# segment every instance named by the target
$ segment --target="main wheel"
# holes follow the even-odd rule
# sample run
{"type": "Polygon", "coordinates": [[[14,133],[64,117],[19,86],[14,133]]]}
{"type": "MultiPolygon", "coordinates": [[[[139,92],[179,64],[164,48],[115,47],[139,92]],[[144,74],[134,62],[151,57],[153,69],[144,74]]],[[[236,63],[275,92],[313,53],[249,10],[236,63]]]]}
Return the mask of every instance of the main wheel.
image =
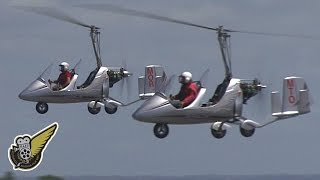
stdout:
{"type": "Polygon", "coordinates": [[[105,105],[105,109],[106,113],[111,114],[113,114],[117,112],[117,108],[119,107],[116,106],[111,108],[106,106],[105,105]]]}
{"type": "Polygon", "coordinates": [[[95,114],[94,115],[99,113],[101,109],[101,107],[92,108],[88,106],[88,110],[91,114],[95,114]]]}
{"type": "Polygon", "coordinates": [[[247,137],[251,137],[255,132],[255,128],[251,129],[252,130],[247,130],[241,127],[240,126],[240,131],[242,136],[247,137]]]}
{"type": "Polygon", "coordinates": [[[211,129],[211,132],[214,137],[218,139],[219,139],[223,138],[226,134],[227,130],[219,130],[211,129]]]}
{"type": "Polygon", "coordinates": [[[155,124],[153,131],[154,131],[154,134],[156,137],[161,139],[166,137],[169,133],[169,128],[167,124],[162,124],[159,123],[155,124]]]}
{"type": "Polygon", "coordinates": [[[36,111],[41,114],[45,114],[48,110],[48,104],[43,102],[38,102],[36,105],[36,111]]]}

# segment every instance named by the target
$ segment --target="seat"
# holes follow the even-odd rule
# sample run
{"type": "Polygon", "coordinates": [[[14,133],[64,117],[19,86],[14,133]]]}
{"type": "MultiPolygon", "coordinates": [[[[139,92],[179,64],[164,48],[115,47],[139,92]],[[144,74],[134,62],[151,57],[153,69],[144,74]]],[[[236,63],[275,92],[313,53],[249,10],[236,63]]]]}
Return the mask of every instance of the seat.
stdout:
{"type": "Polygon", "coordinates": [[[72,76],[72,78],[69,84],[67,84],[69,85],[64,88],[59,91],[70,91],[74,89],[75,87],[75,86],[78,76],[79,75],[75,74],[72,76]]]}
{"type": "Polygon", "coordinates": [[[85,88],[89,86],[91,84],[95,77],[98,72],[99,68],[97,68],[91,72],[90,73],[88,77],[84,83],[82,85],[78,86],[77,85],[77,89],[85,88]]]}
{"type": "Polygon", "coordinates": [[[206,88],[201,87],[200,89],[199,87],[199,90],[198,94],[196,98],[191,104],[184,108],[182,109],[187,109],[199,106],[200,104],[201,99],[204,97],[206,90],[206,88]]]}
{"type": "MultiPolygon", "coordinates": [[[[200,101],[204,95],[206,91],[206,88],[203,88],[200,81],[195,81],[193,82],[197,85],[197,89],[198,93],[196,99],[190,104],[186,107],[182,108],[183,107],[178,107],[180,110],[180,108],[182,109],[186,109],[194,107],[199,105],[200,103],[200,101]]],[[[174,104],[173,106],[177,108],[174,104]]],[[[172,101],[171,104],[173,103],[172,101]]]]}
{"type": "Polygon", "coordinates": [[[212,98],[210,100],[209,98],[209,103],[210,105],[215,104],[220,101],[220,100],[223,96],[225,93],[230,82],[231,81],[227,78],[225,78],[222,83],[218,85],[216,89],[212,98]]]}

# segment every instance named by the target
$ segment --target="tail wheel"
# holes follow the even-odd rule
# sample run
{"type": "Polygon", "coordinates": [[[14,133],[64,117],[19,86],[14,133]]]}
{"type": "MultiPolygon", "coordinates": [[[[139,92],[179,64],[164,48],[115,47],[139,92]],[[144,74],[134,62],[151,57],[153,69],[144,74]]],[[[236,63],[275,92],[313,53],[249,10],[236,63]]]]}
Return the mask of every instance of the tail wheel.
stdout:
{"type": "Polygon", "coordinates": [[[214,137],[218,139],[219,139],[223,138],[226,134],[227,130],[219,130],[211,129],[211,132],[214,137]]]}
{"type": "Polygon", "coordinates": [[[106,106],[105,105],[105,109],[106,113],[111,114],[113,114],[117,112],[118,107],[116,106],[111,108],[106,106]]]}
{"type": "Polygon", "coordinates": [[[45,114],[48,110],[48,104],[43,102],[38,102],[36,105],[36,111],[41,114],[45,114]]]}
{"type": "Polygon", "coordinates": [[[154,131],[154,135],[158,138],[162,139],[166,137],[169,133],[169,128],[167,124],[162,124],[159,123],[155,124],[153,131],[154,131]]]}
{"type": "Polygon", "coordinates": [[[245,129],[241,127],[240,126],[240,131],[242,136],[247,137],[251,137],[255,132],[255,128],[254,128],[250,130],[245,129]]]}
{"type": "Polygon", "coordinates": [[[91,114],[95,114],[94,115],[99,113],[101,109],[101,107],[98,107],[92,108],[88,106],[88,110],[91,114]]]}

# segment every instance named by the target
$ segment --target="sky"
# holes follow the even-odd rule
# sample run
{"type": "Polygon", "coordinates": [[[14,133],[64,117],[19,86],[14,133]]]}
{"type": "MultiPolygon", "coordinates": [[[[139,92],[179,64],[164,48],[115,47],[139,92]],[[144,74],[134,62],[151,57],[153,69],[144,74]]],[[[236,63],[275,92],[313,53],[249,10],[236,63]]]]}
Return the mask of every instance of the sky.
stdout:
{"type": "MultiPolygon", "coordinates": [[[[320,41],[289,38],[280,38],[239,34],[232,33],[232,68],[234,77],[245,78],[258,77],[269,86],[267,92],[281,89],[283,77],[294,75],[304,77],[309,87],[314,102],[311,113],[276,123],[261,129],[257,129],[255,135],[249,138],[242,137],[237,126],[231,127],[224,138],[219,140],[211,136],[210,129],[211,124],[191,125],[171,125],[169,137],[159,140],[152,133],[153,125],[134,121],[131,115],[140,103],[120,109],[115,115],[109,115],[102,111],[97,115],[89,114],[86,103],[74,104],[49,104],[49,112],[41,116],[35,110],[35,103],[20,100],[17,95],[51,63],[56,63],[54,79],[58,72],[58,63],[65,60],[72,65],[82,58],[79,76],[80,84],[95,67],[95,62],[87,29],[71,24],[13,8],[12,4],[55,7],[84,22],[101,27],[102,55],[103,66],[120,66],[123,60],[127,61],[128,69],[134,73],[130,97],[119,93],[119,86],[115,85],[111,92],[113,97],[126,101],[132,101],[138,97],[137,86],[137,78],[144,73],[144,67],[149,64],[161,64],[168,74],[178,74],[184,71],[191,71],[197,80],[208,67],[210,71],[206,86],[208,90],[204,102],[211,96],[215,88],[223,79],[224,72],[215,32],[180,25],[77,8],[76,5],[89,2],[84,0],[54,1],[26,0],[13,1],[3,0],[0,3],[0,53],[1,57],[0,76],[1,88],[0,105],[0,174],[13,169],[6,154],[16,135],[27,134],[32,135],[53,122],[58,122],[60,126],[58,132],[45,151],[42,163],[32,172],[15,172],[22,176],[31,176],[47,174],[64,175],[185,175],[214,174],[318,174],[320,170],[320,160],[318,156],[320,145],[317,140],[320,135],[319,126],[319,99],[317,95],[319,70],[320,41]]],[[[161,0],[92,0],[90,3],[110,3],[126,7],[155,13],[213,27],[223,25],[228,29],[310,35],[320,37],[320,25],[316,18],[320,16],[320,2],[315,0],[306,1],[292,0],[227,1],[211,0],[161,0]]],[[[268,103],[254,99],[245,106],[245,116],[262,123],[266,121],[266,115],[261,109],[269,110],[268,103]]],[[[176,92],[180,86],[177,81],[171,93],[176,92]]]]}

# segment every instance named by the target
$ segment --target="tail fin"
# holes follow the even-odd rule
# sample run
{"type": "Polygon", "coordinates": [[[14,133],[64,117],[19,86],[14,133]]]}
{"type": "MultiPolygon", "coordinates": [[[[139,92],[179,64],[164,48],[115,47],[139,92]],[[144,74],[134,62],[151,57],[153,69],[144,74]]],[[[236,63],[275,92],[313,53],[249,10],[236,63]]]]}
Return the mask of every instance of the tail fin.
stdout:
{"type": "Polygon", "coordinates": [[[272,103],[272,115],[277,117],[281,119],[288,118],[302,114],[304,114],[310,112],[309,93],[309,91],[305,82],[303,78],[299,77],[286,77],[283,82],[283,91],[282,104],[280,101],[280,96],[278,92],[272,92],[271,99],[272,103]]]}
{"type": "Polygon", "coordinates": [[[138,81],[139,93],[139,97],[142,99],[148,98],[152,96],[157,92],[161,91],[163,87],[163,86],[167,80],[167,77],[164,71],[162,66],[158,65],[150,65],[145,67],[145,76],[143,76],[139,77],[138,81]]]}

